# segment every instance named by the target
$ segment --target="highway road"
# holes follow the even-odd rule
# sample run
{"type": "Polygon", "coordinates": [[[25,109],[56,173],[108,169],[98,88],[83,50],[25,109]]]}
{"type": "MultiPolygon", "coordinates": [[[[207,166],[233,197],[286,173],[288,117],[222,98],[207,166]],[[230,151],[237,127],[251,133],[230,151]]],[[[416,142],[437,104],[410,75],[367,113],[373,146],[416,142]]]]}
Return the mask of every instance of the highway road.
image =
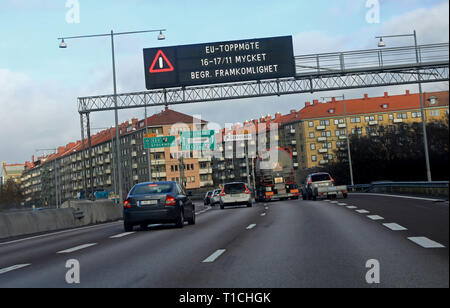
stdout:
{"type": "Polygon", "coordinates": [[[394,287],[449,287],[449,202],[435,202],[431,199],[395,197],[386,195],[352,194],[348,199],[311,201],[292,201],[260,203],[251,208],[209,208],[199,211],[196,225],[177,229],[169,225],[155,225],[146,230],[137,229],[131,233],[124,233],[122,222],[117,222],[54,233],[0,243],[0,287],[56,287],[69,288],[105,287],[210,288],[282,288],[337,287],[365,288],[394,287]],[[75,259],[79,262],[80,270],[79,284],[67,284],[66,279],[66,261],[75,259]],[[379,265],[379,283],[368,284],[366,277],[371,268],[366,267],[368,260],[376,260],[379,265]]]}

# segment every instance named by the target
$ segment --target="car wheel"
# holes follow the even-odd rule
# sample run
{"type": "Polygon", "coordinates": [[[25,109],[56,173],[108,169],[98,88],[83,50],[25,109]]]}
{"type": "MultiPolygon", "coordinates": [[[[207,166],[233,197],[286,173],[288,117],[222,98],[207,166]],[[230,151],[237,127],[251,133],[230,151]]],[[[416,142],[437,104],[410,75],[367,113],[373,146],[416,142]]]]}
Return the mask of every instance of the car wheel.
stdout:
{"type": "Polygon", "coordinates": [[[223,210],[224,209],[224,205],[222,204],[220,204],[220,209],[223,210]]]}
{"type": "Polygon", "coordinates": [[[252,207],[252,203],[251,202],[247,204],[247,207],[250,208],[252,207]]]}
{"type": "Polygon", "coordinates": [[[148,224],[140,224],[141,231],[142,230],[148,230],[148,224]]]}
{"type": "Polygon", "coordinates": [[[176,227],[179,228],[183,228],[184,224],[184,214],[182,210],[181,209],[180,214],[176,222],[176,227]]]}
{"type": "Polygon", "coordinates": [[[188,224],[191,225],[195,225],[196,221],[196,215],[194,210],[192,213],[192,217],[189,221],[188,219],[188,224]]]}
{"type": "Polygon", "coordinates": [[[133,230],[133,225],[128,223],[124,222],[124,226],[125,232],[132,232],[133,230]]]}
{"type": "Polygon", "coordinates": [[[346,200],[348,198],[348,194],[346,193],[344,193],[343,196],[346,200]]]}

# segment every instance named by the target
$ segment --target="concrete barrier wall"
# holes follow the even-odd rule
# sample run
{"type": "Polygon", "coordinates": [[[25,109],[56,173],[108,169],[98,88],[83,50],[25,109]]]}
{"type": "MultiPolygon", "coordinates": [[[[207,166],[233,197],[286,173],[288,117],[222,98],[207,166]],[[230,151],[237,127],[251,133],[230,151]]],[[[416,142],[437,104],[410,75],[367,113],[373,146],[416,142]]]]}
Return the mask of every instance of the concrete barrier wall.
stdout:
{"type": "Polygon", "coordinates": [[[449,188],[429,187],[397,187],[393,186],[391,187],[383,186],[375,187],[370,191],[378,193],[389,193],[410,194],[414,194],[430,196],[437,197],[447,197],[448,199],[449,193],[449,188]]]}
{"type": "Polygon", "coordinates": [[[89,201],[70,201],[63,204],[62,208],[37,211],[5,213],[0,213],[0,239],[8,238],[50,231],[53,231],[101,223],[116,221],[122,219],[122,207],[108,200],[100,200],[95,202],[89,201]]]}

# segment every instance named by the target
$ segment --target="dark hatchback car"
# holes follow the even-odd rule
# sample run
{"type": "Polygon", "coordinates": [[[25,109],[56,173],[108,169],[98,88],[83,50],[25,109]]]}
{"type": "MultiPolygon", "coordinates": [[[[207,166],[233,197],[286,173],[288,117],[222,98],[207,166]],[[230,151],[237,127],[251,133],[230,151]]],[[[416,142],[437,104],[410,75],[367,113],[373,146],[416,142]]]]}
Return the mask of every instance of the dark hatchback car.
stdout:
{"type": "Polygon", "coordinates": [[[124,202],[124,227],[126,232],[132,231],[135,225],[140,225],[144,230],[149,224],[168,223],[175,223],[178,228],[182,228],[186,220],[191,225],[195,224],[195,206],[188,196],[177,182],[154,182],[152,183],[144,183],[135,185],[131,190],[127,198],[124,202]]]}

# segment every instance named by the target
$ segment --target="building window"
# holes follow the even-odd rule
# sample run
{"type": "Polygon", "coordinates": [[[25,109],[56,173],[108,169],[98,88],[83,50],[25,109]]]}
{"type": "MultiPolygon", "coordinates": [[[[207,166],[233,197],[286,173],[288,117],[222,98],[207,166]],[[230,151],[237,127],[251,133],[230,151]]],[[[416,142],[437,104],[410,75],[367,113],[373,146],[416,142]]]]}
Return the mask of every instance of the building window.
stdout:
{"type": "Polygon", "coordinates": [[[361,123],[361,118],[357,117],[353,118],[351,118],[351,123],[361,123]]]}
{"type": "Polygon", "coordinates": [[[317,160],[317,156],[316,155],[312,155],[311,159],[312,159],[313,162],[316,162],[317,160]]]}
{"type": "Polygon", "coordinates": [[[309,135],[310,138],[315,138],[315,133],[313,132],[312,131],[309,135]]]}
{"type": "Polygon", "coordinates": [[[316,144],[311,144],[311,150],[315,150],[316,148],[316,144]]]}
{"type": "Polygon", "coordinates": [[[383,115],[379,115],[378,117],[378,121],[383,121],[384,120],[384,116],[383,115]]]}
{"type": "Polygon", "coordinates": [[[397,113],[397,119],[407,119],[407,113],[397,113]]]}
{"type": "Polygon", "coordinates": [[[308,125],[309,127],[313,127],[314,126],[314,122],[309,122],[308,125]]]}
{"type": "Polygon", "coordinates": [[[432,110],[429,112],[430,116],[439,116],[441,115],[440,110],[432,110]]]}

